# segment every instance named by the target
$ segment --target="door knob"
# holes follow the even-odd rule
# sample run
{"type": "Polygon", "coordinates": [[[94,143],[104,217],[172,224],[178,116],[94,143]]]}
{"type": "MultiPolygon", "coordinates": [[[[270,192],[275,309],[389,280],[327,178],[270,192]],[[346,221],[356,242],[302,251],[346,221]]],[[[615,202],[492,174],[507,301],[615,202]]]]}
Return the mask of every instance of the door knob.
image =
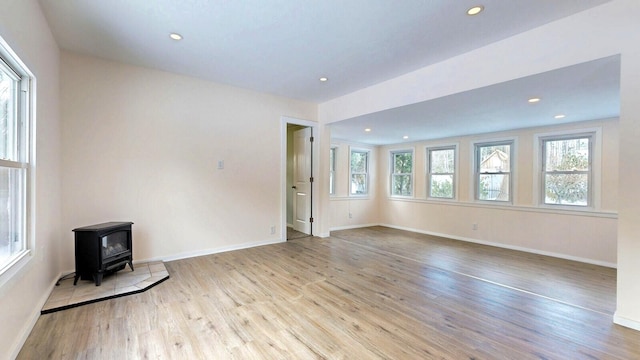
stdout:
{"type": "Polygon", "coordinates": [[[296,186],[292,186],[292,189],[297,189],[297,187],[296,186]]]}

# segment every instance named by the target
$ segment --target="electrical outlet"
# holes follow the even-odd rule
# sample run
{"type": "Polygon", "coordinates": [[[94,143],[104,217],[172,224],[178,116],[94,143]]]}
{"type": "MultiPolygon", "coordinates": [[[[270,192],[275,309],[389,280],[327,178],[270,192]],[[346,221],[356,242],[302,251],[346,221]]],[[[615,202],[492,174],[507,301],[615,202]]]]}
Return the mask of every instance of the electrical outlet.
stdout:
{"type": "Polygon", "coordinates": [[[350,211],[349,215],[348,215],[350,219],[354,216],[352,214],[350,211]]]}
{"type": "Polygon", "coordinates": [[[217,166],[218,169],[224,169],[224,160],[219,160],[217,166]]]}
{"type": "Polygon", "coordinates": [[[477,223],[473,223],[472,226],[472,230],[476,230],[478,229],[478,225],[477,223]]]}
{"type": "Polygon", "coordinates": [[[270,230],[272,235],[276,233],[276,228],[275,226],[271,226],[270,230]]]}

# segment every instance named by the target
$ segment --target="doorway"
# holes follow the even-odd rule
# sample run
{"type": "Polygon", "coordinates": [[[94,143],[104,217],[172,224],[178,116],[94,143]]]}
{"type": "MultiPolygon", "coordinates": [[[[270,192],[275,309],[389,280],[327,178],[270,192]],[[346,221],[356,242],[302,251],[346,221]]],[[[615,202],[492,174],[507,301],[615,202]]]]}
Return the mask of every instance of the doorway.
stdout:
{"type": "Polygon", "coordinates": [[[286,240],[296,239],[311,236],[313,235],[313,145],[313,127],[294,123],[287,123],[286,164],[286,240]]]}

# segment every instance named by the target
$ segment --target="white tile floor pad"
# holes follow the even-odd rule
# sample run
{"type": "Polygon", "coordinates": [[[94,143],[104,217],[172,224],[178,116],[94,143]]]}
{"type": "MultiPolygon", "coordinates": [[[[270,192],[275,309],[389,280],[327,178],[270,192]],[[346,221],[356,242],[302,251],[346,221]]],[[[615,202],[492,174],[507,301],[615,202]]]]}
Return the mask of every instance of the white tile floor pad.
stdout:
{"type": "Polygon", "coordinates": [[[134,264],[134,272],[127,265],[124,269],[109,275],[105,275],[100,286],[95,286],[94,281],[83,280],[79,279],[76,286],[73,285],[73,276],[60,282],[59,286],[55,286],[53,290],[41,311],[41,314],[45,314],[66,309],[113,298],[123,296],[139,293],[145,291],[169,278],[169,274],[163,262],[148,263],[134,264]]]}

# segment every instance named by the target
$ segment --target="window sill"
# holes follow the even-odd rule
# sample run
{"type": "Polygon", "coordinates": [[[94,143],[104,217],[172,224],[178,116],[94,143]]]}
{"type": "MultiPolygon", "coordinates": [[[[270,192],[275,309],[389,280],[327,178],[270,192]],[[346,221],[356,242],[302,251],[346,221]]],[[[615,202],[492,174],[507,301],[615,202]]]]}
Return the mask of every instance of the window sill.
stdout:
{"type": "Polygon", "coordinates": [[[4,268],[0,274],[0,289],[7,283],[15,277],[33,258],[31,250],[26,250],[12,261],[11,263],[4,268]]]}
{"type": "Polygon", "coordinates": [[[408,198],[388,197],[388,201],[400,201],[420,203],[435,205],[469,207],[491,209],[500,209],[512,211],[543,213],[569,215],[617,219],[618,213],[614,211],[608,211],[596,210],[592,208],[586,209],[578,209],[570,208],[570,209],[545,206],[537,206],[515,205],[511,203],[498,203],[481,201],[436,200],[421,198],[408,198]]]}

